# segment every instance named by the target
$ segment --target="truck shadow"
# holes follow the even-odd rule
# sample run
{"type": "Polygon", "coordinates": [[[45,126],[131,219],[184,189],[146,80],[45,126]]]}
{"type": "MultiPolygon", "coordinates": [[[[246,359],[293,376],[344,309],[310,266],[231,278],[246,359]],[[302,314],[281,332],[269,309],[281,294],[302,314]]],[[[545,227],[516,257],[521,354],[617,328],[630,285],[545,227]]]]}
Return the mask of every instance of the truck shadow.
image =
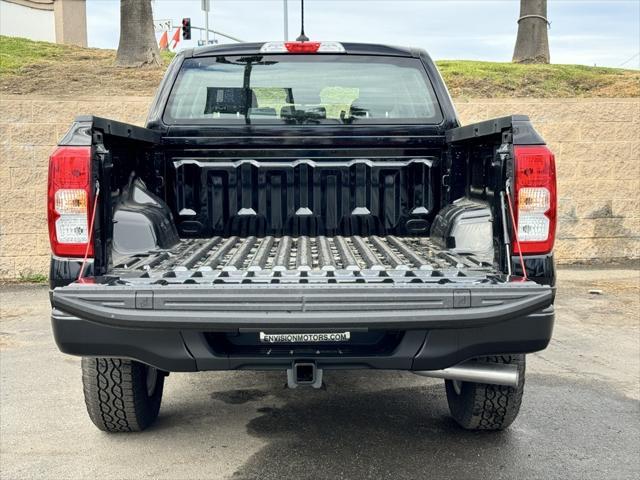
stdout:
{"type": "Polygon", "coordinates": [[[281,372],[239,372],[231,376],[212,373],[199,376],[198,387],[203,394],[197,396],[179,395],[148,432],[153,438],[162,439],[171,434],[175,449],[185,448],[193,438],[208,438],[214,428],[218,440],[210,448],[231,446],[226,438],[236,436],[245,420],[247,433],[265,444],[236,469],[232,479],[346,479],[497,478],[634,478],[640,466],[637,447],[640,436],[640,402],[621,395],[606,383],[585,378],[579,380],[549,375],[529,375],[521,413],[512,426],[503,432],[475,432],[463,430],[450,418],[443,383],[439,381],[391,371],[329,372],[326,389],[286,389],[281,372]]]}
{"type": "Polygon", "coordinates": [[[248,433],[268,441],[268,445],[255,455],[234,475],[233,479],[268,478],[350,478],[420,478],[428,471],[431,478],[440,478],[440,472],[451,471],[451,460],[466,462],[463,444],[484,438],[494,450],[508,442],[509,432],[489,436],[485,433],[472,433],[462,430],[449,418],[442,384],[423,387],[414,387],[372,392],[305,392],[307,396],[299,396],[282,407],[262,407],[258,409],[262,415],[250,421],[247,427],[248,433]]]}
{"type": "Polygon", "coordinates": [[[532,380],[521,414],[512,427],[502,432],[472,432],[461,429],[449,416],[444,389],[442,383],[385,390],[365,391],[352,388],[313,392],[275,393],[286,402],[282,407],[264,406],[257,409],[262,415],[251,420],[247,426],[248,433],[269,443],[247,461],[234,475],[233,479],[274,478],[321,479],[391,478],[396,479],[437,478],[488,478],[505,475],[512,478],[594,478],[618,472],[617,478],[632,477],[638,462],[632,452],[639,436],[638,402],[614,395],[602,396],[603,388],[591,388],[583,384],[539,377],[532,380]],[[601,447],[608,442],[616,445],[616,450],[605,453],[601,447]]]}

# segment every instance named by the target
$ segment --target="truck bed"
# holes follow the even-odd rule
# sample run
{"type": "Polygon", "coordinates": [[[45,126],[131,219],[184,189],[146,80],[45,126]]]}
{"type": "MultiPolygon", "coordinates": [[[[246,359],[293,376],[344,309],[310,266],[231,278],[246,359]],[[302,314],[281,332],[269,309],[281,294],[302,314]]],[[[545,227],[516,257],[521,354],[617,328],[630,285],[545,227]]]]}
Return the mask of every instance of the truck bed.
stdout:
{"type": "Polygon", "coordinates": [[[388,236],[284,237],[231,237],[181,240],[174,248],[129,257],[119,261],[107,275],[54,290],[52,297],[54,309],[110,327],[184,329],[200,332],[229,332],[300,328],[328,330],[337,328],[362,329],[404,329],[469,327],[493,323],[538,311],[549,306],[553,296],[552,289],[518,277],[505,276],[493,266],[480,261],[472,255],[441,248],[430,238],[388,236]]]}
{"type": "Polygon", "coordinates": [[[417,283],[459,279],[472,280],[486,279],[497,274],[493,266],[477,259],[472,254],[458,253],[441,248],[428,238],[387,236],[283,237],[225,237],[217,236],[209,239],[182,239],[174,248],[124,258],[117,262],[109,274],[125,284],[172,284],[195,283],[201,284],[234,283],[417,283]]]}

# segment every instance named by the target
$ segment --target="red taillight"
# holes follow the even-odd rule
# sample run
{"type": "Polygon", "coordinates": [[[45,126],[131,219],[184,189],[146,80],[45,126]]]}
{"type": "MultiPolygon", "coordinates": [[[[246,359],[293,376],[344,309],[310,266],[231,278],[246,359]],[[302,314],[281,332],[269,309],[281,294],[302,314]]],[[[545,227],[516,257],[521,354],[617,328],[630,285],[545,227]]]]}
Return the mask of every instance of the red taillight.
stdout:
{"type": "Polygon", "coordinates": [[[286,50],[290,53],[316,53],[320,49],[321,43],[319,42],[286,42],[284,43],[286,50]]]}
{"type": "Polygon", "coordinates": [[[517,229],[518,243],[514,242],[514,253],[531,254],[544,254],[552,251],[555,239],[557,200],[555,161],[553,153],[545,146],[514,146],[515,164],[515,213],[517,229]]]}
{"type": "Polygon", "coordinates": [[[91,210],[91,171],[90,167],[91,155],[91,147],[59,147],[50,155],[48,185],[48,220],[50,240],[52,251],[56,256],[83,257],[87,251],[88,244],[88,255],[93,255],[93,244],[89,236],[89,221],[91,210]]]}

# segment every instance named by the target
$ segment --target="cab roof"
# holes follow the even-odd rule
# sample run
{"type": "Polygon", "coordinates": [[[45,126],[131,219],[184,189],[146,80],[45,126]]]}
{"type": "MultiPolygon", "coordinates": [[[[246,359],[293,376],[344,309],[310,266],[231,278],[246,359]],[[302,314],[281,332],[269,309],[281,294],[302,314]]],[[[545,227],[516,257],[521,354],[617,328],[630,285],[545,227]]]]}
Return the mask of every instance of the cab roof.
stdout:
{"type": "MultiPolygon", "coordinates": [[[[253,42],[251,43],[238,43],[197,47],[183,52],[186,57],[200,57],[218,55],[265,55],[259,51],[263,45],[270,42],[253,42]]],[[[345,49],[345,54],[366,55],[396,56],[405,57],[418,57],[420,52],[416,49],[378,44],[344,42],[340,42],[345,49]]]]}

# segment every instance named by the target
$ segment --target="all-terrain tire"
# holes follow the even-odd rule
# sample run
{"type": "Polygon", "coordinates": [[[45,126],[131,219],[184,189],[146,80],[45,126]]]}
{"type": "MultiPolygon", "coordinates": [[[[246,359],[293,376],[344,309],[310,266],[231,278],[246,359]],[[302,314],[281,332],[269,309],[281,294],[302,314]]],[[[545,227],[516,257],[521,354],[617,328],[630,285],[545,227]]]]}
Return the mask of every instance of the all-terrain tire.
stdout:
{"type": "Polygon", "coordinates": [[[494,363],[514,364],[518,366],[519,376],[519,385],[515,388],[506,386],[469,382],[460,382],[456,385],[452,380],[445,380],[446,391],[449,408],[452,416],[461,427],[471,430],[501,430],[508,427],[516,418],[520,409],[524,389],[525,377],[525,354],[520,354],[492,356],[478,358],[478,361],[494,363]]]}
{"type": "Polygon", "coordinates": [[[164,373],[138,362],[124,359],[112,358],[98,358],[82,357],[82,376],[85,401],[88,413],[93,423],[101,430],[109,432],[130,432],[141,431],[148,427],[157,418],[161,402],[164,382],[164,373]]]}

